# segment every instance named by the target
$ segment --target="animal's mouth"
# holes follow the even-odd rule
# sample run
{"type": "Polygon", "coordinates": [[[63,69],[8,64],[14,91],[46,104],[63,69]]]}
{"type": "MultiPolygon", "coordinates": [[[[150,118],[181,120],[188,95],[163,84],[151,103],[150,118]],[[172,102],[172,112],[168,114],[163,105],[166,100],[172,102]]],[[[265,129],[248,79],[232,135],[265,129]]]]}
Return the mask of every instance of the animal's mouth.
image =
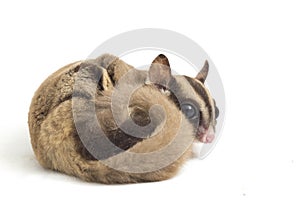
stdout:
{"type": "Polygon", "coordinates": [[[198,130],[197,128],[196,136],[197,140],[198,140],[203,143],[212,143],[215,137],[215,136],[214,128],[211,126],[207,127],[209,128],[202,127],[204,126],[199,126],[198,130]]]}

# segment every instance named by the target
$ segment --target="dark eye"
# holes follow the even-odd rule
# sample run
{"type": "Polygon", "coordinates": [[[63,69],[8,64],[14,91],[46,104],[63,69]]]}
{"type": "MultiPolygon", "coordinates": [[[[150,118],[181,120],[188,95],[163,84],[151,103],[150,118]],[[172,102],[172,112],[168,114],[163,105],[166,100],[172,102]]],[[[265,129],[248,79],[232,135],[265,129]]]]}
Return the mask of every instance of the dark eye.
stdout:
{"type": "Polygon", "coordinates": [[[215,118],[217,119],[219,115],[219,110],[217,106],[215,106],[215,118]]]}
{"type": "Polygon", "coordinates": [[[195,107],[193,105],[189,104],[185,103],[187,104],[183,104],[181,107],[182,111],[186,116],[186,117],[190,119],[196,116],[197,115],[197,111],[195,107]]]}
{"type": "Polygon", "coordinates": [[[219,110],[217,106],[216,107],[216,103],[215,99],[213,99],[215,110],[215,119],[217,119],[219,115],[219,110]]]}

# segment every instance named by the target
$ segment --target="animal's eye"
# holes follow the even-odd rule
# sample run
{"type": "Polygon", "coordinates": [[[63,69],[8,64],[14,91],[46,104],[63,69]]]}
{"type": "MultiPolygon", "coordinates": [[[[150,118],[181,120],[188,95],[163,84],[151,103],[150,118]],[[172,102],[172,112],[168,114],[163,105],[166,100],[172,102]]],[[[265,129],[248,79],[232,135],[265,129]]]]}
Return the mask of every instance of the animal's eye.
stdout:
{"type": "Polygon", "coordinates": [[[217,106],[215,106],[215,118],[217,119],[219,115],[219,110],[217,106]]]}
{"type": "Polygon", "coordinates": [[[186,116],[186,117],[190,119],[196,116],[197,115],[197,111],[195,107],[191,104],[185,103],[187,104],[183,104],[181,107],[182,111],[186,116]]]}
{"type": "Polygon", "coordinates": [[[217,119],[219,115],[219,110],[217,106],[216,107],[216,103],[215,99],[213,99],[215,110],[215,118],[217,119]]]}

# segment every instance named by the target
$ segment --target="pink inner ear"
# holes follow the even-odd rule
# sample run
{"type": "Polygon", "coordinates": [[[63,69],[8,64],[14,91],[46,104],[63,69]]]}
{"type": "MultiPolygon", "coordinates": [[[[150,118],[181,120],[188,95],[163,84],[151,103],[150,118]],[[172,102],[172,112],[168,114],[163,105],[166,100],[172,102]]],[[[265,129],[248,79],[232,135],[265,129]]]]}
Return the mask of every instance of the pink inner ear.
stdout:
{"type": "Polygon", "coordinates": [[[153,83],[160,85],[165,86],[167,85],[171,78],[171,70],[169,66],[158,63],[152,63],[149,70],[149,80],[153,83]]]}

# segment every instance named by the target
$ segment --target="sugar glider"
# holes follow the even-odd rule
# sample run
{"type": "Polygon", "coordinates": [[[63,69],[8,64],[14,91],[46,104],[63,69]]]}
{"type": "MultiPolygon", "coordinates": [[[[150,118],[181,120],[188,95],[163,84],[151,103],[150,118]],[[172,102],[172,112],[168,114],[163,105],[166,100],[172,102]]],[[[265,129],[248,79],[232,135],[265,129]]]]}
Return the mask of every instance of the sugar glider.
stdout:
{"type": "Polygon", "coordinates": [[[219,112],[214,100],[204,83],[208,74],[209,66],[207,60],[195,78],[181,75],[172,75],[170,65],[166,55],[160,54],[154,59],[148,71],[139,70],[127,64],[116,56],[105,54],[95,59],[75,62],[60,69],[48,77],[41,85],[35,93],[30,106],[28,121],[32,146],[38,162],[44,167],[78,177],[86,181],[112,184],[146,182],[166,180],[176,175],[183,163],[192,156],[192,146],[194,142],[208,143],[213,142],[217,116],[219,112]],[[127,102],[125,96],[130,92],[127,102]],[[155,156],[147,156],[151,153],[155,156]]]}

